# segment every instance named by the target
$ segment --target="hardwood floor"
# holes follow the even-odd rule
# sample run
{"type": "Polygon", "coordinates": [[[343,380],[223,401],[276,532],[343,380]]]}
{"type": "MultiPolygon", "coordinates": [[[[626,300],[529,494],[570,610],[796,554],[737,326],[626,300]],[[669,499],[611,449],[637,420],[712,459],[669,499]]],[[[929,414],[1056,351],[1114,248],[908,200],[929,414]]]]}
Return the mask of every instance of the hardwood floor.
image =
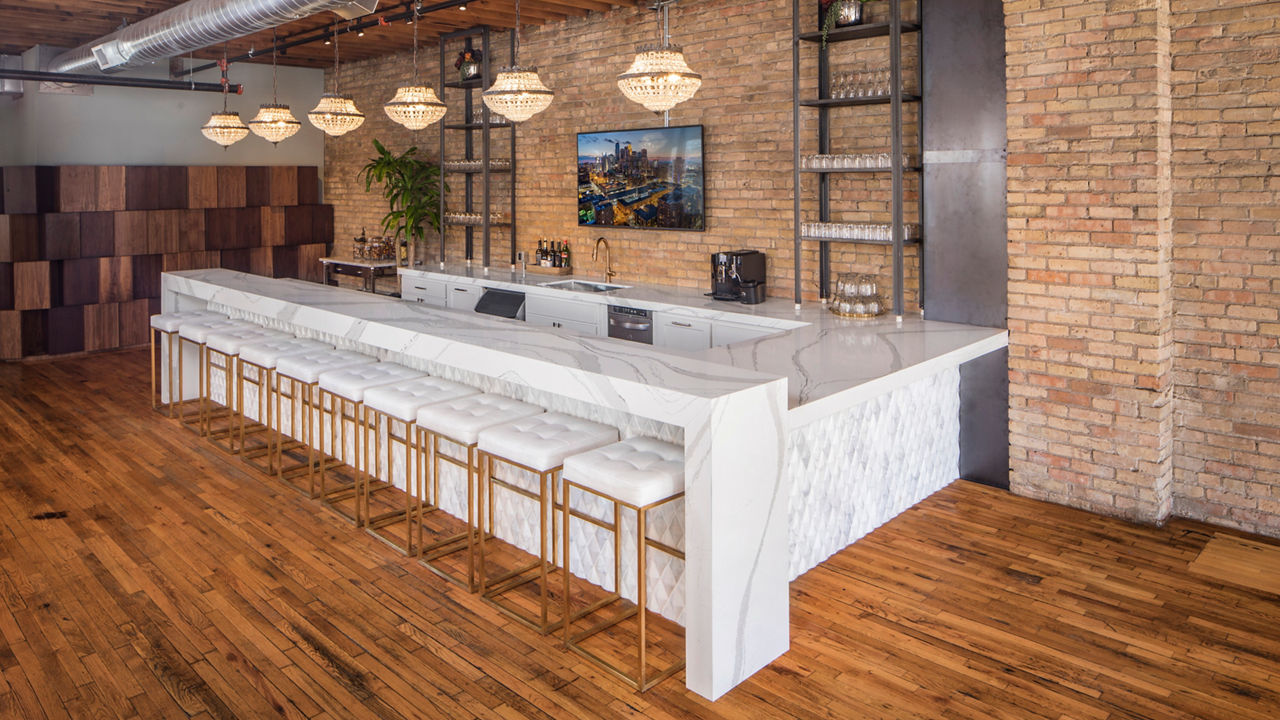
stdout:
{"type": "MultiPolygon", "coordinates": [[[[957,482],[792,584],[792,651],[714,704],[683,690],[683,675],[639,696],[545,638],[533,634],[281,484],[264,478],[148,408],[146,352],[130,351],[37,364],[0,365],[0,718],[170,717],[407,718],[861,718],[1273,718],[1280,714],[1280,596],[1231,582],[1231,565],[1189,569],[1210,540],[1245,535],[1180,520],[1160,529],[1136,526],[957,482]]],[[[1250,537],[1250,552],[1279,552],[1276,542],[1250,537]]]]}

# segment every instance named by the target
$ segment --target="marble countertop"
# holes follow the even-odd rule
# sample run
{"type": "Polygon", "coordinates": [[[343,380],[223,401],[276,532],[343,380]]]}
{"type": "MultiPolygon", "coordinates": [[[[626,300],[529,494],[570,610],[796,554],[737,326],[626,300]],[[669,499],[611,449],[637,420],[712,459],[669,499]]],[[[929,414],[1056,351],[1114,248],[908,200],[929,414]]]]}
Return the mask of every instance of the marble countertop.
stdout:
{"type": "MultiPolygon", "coordinates": [[[[683,314],[715,321],[727,321],[777,328],[778,332],[752,340],[689,354],[659,347],[650,350],[666,355],[787,378],[791,426],[800,426],[932,374],[945,367],[957,365],[1008,346],[1007,330],[904,317],[900,324],[892,315],[871,319],[844,318],[829,312],[818,302],[806,303],[797,309],[791,300],[776,298],[754,305],[712,300],[696,289],[638,284],[616,279],[611,282],[630,287],[599,293],[576,292],[540,286],[544,283],[573,279],[599,283],[600,279],[586,274],[557,278],[492,269],[486,275],[480,267],[461,267],[400,269],[401,274],[417,274],[449,280],[466,280],[486,286],[683,314]]],[[[605,340],[613,344],[637,345],[619,340],[605,340]]]]}

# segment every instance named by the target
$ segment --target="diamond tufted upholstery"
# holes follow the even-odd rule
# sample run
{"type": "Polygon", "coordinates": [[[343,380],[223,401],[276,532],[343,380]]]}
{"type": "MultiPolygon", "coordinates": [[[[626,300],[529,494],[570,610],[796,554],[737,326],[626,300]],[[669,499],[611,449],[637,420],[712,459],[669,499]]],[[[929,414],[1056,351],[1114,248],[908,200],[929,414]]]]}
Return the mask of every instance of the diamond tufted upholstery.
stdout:
{"type": "Polygon", "coordinates": [[[366,406],[384,413],[405,422],[414,422],[420,409],[424,406],[467,396],[478,394],[477,390],[466,385],[435,377],[425,376],[419,378],[371,388],[365,393],[364,400],[366,406]]]}
{"type": "Polygon", "coordinates": [[[635,506],[642,507],[680,493],[684,488],[684,451],[680,446],[650,438],[637,437],[567,457],[564,461],[563,477],[577,484],[635,506]]]}
{"type": "Polygon", "coordinates": [[[152,315],[150,319],[150,327],[163,332],[170,333],[178,331],[181,325],[188,322],[218,319],[228,319],[226,315],[210,311],[178,311],[174,312],[152,315]]]}
{"type": "Polygon", "coordinates": [[[417,425],[466,445],[475,444],[481,431],[491,427],[542,413],[541,407],[494,394],[484,393],[451,400],[422,407],[417,414],[417,425]]]}
{"type": "Polygon", "coordinates": [[[282,357],[324,350],[333,350],[333,347],[321,341],[290,337],[255,340],[240,346],[240,357],[242,361],[266,368],[274,368],[282,357]]]}
{"type": "Polygon", "coordinates": [[[377,363],[376,359],[356,352],[328,349],[306,352],[301,354],[282,357],[278,360],[276,369],[278,374],[293,378],[304,383],[315,383],[320,374],[327,371],[361,365],[377,363]]]}
{"type": "Polygon", "coordinates": [[[283,332],[261,328],[235,328],[208,333],[205,339],[206,346],[214,351],[229,355],[234,355],[238,354],[242,346],[252,342],[273,339],[281,339],[292,338],[293,336],[283,332]]]}
{"type": "Polygon", "coordinates": [[[585,420],[561,413],[546,413],[492,427],[480,432],[478,438],[479,449],[492,455],[513,461],[539,471],[545,471],[560,466],[566,457],[618,441],[618,430],[613,427],[585,420]]]}
{"type": "Polygon", "coordinates": [[[368,389],[397,382],[424,377],[425,373],[394,363],[379,362],[374,364],[361,365],[326,371],[319,374],[318,379],[320,388],[338,396],[354,402],[361,402],[368,389]]]}
{"type": "Polygon", "coordinates": [[[179,336],[184,339],[201,344],[205,343],[208,335],[216,332],[240,329],[247,329],[260,328],[260,326],[244,320],[221,318],[213,318],[213,319],[184,322],[179,327],[179,336]]]}

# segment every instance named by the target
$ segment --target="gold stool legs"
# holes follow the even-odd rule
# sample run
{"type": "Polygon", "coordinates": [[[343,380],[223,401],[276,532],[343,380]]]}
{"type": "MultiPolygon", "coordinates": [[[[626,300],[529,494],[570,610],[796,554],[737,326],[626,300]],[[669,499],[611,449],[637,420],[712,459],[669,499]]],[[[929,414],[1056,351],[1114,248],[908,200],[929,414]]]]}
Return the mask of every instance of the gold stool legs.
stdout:
{"type": "Polygon", "coordinates": [[[414,460],[417,455],[420,466],[421,460],[415,438],[416,423],[404,421],[366,406],[366,426],[371,418],[374,437],[372,454],[374,461],[363,477],[363,491],[367,532],[408,556],[416,555],[420,546],[420,533],[415,538],[415,527],[419,524],[418,516],[428,504],[424,485],[421,481],[421,469],[414,473],[414,460]],[[394,487],[394,449],[397,443],[405,447],[405,508],[372,515],[370,499],[374,493],[394,487]],[[385,464],[387,475],[386,486],[375,489],[373,485],[378,482],[376,459],[383,454],[381,428],[384,422],[386,426],[385,464]],[[404,522],[404,541],[400,540],[383,529],[404,522]],[[405,429],[404,437],[394,436],[394,422],[403,422],[405,429]]]}
{"type": "Polygon", "coordinates": [[[330,410],[327,414],[330,420],[330,454],[321,452],[318,496],[323,504],[358,527],[363,527],[366,512],[362,511],[362,465],[367,467],[367,455],[362,459],[362,454],[367,454],[367,430],[363,410],[363,403],[352,401],[320,388],[319,401],[319,412],[321,416],[321,426],[326,415],[325,401],[328,397],[330,410]],[[347,464],[353,469],[352,482],[332,490],[328,490],[328,470],[347,464]],[[342,458],[346,453],[348,419],[355,427],[356,432],[353,441],[352,463],[344,463],[342,458]],[[348,499],[355,499],[354,511],[349,513],[336,503],[348,499]],[[347,413],[347,405],[351,404],[351,414],[347,413]]]}
{"type": "Polygon", "coordinates": [[[480,472],[476,443],[466,444],[423,428],[417,428],[417,443],[422,497],[424,501],[419,510],[416,526],[419,561],[435,574],[471,592],[477,592],[479,588],[476,559],[477,547],[477,532],[483,533],[484,529],[479,524],[478,479],[480,472]],[[465,530],[427,543],[422,536],[427,513],[438,509],[440,502],[440,462],[449,463],[466,470],[466,497],[467,513],[465,530]],[[444,568],[438,560],[466,549],[466,577],[460,577],[444,568]],[[441,440],[453,443],[466,452],[465,463],[440,451],[441,440]],[[431,490],[427,490],[428,477],[431,490]]]}

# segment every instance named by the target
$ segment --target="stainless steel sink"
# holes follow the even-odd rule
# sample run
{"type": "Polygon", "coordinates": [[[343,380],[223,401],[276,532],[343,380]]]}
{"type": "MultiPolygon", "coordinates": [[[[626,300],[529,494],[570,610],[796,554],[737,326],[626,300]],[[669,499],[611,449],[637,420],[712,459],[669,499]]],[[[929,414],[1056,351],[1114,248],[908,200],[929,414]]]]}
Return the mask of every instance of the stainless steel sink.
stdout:
{"type": "Polygon", "coordinates": [[[577,280],[563,280],[540,283],[541,286],[573,291],[595,293],[627,288],[631,286],[599,282],[593,282],[577,280]]]}

